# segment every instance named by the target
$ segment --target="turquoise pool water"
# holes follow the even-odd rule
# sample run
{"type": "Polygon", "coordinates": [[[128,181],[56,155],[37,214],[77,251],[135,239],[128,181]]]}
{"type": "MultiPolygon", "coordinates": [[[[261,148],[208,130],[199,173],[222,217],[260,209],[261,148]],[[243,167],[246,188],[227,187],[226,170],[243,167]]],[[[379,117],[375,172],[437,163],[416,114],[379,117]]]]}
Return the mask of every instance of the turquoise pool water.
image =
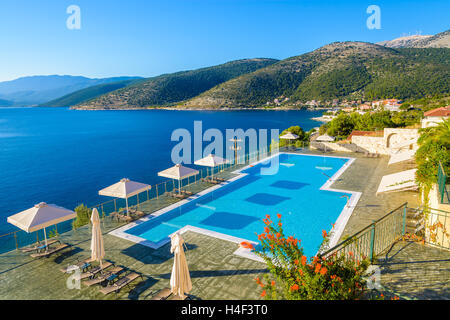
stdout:
{"type": "Polygon", "coordinates": [[[281,213],[285,233],[301,239],[306,254],[315,255],[322,241],[322,230],[329,231],[346,204],[347,199],[342,197],[345,193],[324,190],[320,190],[324,183],[338,171],[349,159],[341,158],[286,154],[277,155],[280,164],[278,172],[273,175],[261,175],[261,167],[267,167],[269,163],[261,163],[242,171],[247,175],[216,190],[202,196],[151,220],[141,223],[125,232],[145,239],[157,244],[166,241],[170,234],[187,225],[209,230],[240,238],[257,241],[256,233],[262,233],[264,226],[262,220],[266,214],[270,214],[276,222],[276,214],[281,213]]]}

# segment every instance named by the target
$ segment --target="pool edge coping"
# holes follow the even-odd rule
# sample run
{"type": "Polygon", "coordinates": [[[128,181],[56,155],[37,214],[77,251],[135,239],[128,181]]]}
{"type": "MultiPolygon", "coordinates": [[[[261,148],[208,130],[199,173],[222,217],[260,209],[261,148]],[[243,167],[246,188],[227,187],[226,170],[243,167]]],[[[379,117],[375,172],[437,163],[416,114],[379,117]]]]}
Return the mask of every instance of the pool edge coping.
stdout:
{"type": "MultiPolygon", "coordinates": [[[[248,173],[241,172],[261,163],[269,161],[273,157],[283,154],[333,158],[348,159],[341,168],[320,187],[319,190],[352,194],[336,220],[331,231],[328,247],[332,247],[337,244],[354,209],[362,194],[361,192],[330,188],[331,186],[354,162],[356,158],[340,156],[316,155],[300,153],[282,152],[281,151],[234,171],[231,172],[238,175],[218,184],[210,187],[192,196],[160,209],[149,215],[119,228],[111,231],[108,234],[146,246],[154,249],[158,249],[171,241],[170,238],[173,234],[178,233],[182,234],[188,231],[194,232],[220,239],[226,241],[239,244],[244,241],[257,245],[257,242],[198,227],[187,225],[170,234],[167,239],[162,240],[156,243],[140,237],[125,232],[143,223],[154,219],[189,202],[205,195],[248,175],[248,173]]],[[[253,253],[250,249],[240,247],[232,254],[260,262],[264,262],[262,258],[253,253]]]]}

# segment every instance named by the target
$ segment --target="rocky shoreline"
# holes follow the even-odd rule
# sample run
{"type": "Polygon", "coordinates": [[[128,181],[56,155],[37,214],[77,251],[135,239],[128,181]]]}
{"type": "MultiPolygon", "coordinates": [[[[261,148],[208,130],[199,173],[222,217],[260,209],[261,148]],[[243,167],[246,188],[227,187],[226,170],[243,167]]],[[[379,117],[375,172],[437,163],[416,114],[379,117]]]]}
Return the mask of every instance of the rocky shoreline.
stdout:
{"type": "MultiPolygon", "coordinates": [[[[69,109],[76,110],[101,111],[112,111],[117,110],[121,111],[134,110],[161,110],[184,111],[230,111],[253,110],[281,111],[300,110],[315,111],[322,110],[326,110],[329,108],[310,108],[288,107],[233,107],[213,108],[177,107],[156,107],[134,108],[96,108],[76,107],[72,107],[69,109]]],[[[321,119],[322,117],[317,118],[312,118],[313,120],[317,119],[321,119]]]]}

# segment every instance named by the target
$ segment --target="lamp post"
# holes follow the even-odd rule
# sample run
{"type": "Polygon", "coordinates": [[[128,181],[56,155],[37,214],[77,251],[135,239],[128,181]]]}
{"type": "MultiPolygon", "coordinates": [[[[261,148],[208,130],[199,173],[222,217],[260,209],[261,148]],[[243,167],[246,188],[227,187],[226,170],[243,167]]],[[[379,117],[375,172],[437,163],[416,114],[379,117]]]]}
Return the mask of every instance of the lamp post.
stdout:
{"type": "Polygon", "coordinates": [[[241,147],[236,145],[238,142],[242,142],[242,140],[241,139],[233,138],[228,141],[235,143],[234,144],[230,149],[234,151],[235,159],[235,164],[237,164],[237,151],[242,149],[241,148],[241,147]]]}

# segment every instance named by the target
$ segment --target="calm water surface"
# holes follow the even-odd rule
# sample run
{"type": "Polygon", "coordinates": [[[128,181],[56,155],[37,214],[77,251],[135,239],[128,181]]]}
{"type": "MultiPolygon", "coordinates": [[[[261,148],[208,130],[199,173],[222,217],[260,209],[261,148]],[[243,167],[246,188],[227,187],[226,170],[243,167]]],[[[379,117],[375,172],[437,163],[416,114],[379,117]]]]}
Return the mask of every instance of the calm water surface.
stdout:
{"type": "Polygon", "coordinates": [[[90,206],[110,199],[97,195],[99,190],[125,177],[145,183],[154,184],[165,180],[157,176],[157,172],[171,166],[171,149],[177,142],[171,142],[171,133],[178,128],[185,128],[192,132],[195,120],[203,120],[203,131],[213,127],[219,129],[225,134],[225,129],[284,129],[293,125],[301,125],[306,131],[321,124],[309,119],[321,115],[320,111],[188,111],[147,110],[137,111],[77,111],[64,108],[0,108],[0,234],[18,229],[6,222],[6,217],[32,206],[42,201],[53,203],[72,209],[82,202],[90,206]]]}

